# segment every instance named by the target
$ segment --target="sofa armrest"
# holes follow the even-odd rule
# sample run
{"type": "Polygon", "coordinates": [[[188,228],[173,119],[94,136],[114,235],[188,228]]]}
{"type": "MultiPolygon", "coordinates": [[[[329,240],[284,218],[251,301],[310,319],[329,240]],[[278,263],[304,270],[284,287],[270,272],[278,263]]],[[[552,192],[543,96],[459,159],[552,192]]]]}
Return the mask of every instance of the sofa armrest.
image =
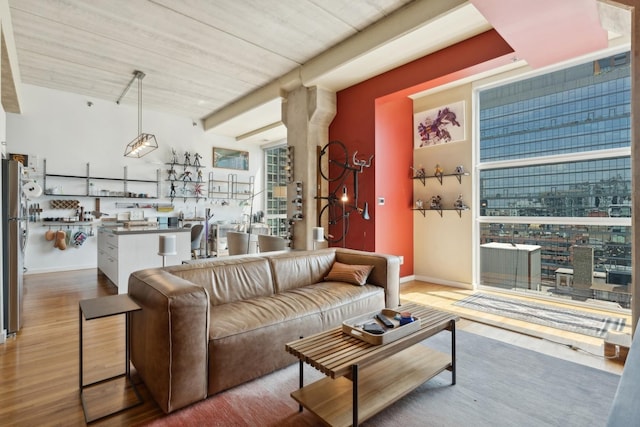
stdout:
{"type": "Polygon", "coordinates": [[[131,361],[153,397],[163,411],[168,413],[207,397],[207,386],[209,310],[209,296],[204,288],[173,275],[161,269],[148,269],[131,273],[128,284],[128,293],[143,309],[133,313],[131,320],[131,361]]]}
{"type": "Polygon", "coordinates": [[[348,264],[373,265],[374,267],[367,281],[367,282],[385,288],[385,304],[387,308],[394,308],[400,306],[399,293],[400,269],[400,259],[398,256],[385,254],[362,251],[342,248],[336,248],[336,261],[348,264]]]}

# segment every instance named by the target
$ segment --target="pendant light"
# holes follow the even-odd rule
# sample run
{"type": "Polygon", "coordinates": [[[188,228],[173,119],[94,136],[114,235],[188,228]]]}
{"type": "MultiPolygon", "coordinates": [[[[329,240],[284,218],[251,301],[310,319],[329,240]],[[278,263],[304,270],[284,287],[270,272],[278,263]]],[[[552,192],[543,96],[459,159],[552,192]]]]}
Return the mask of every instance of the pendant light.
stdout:
{"type": "Polygon", "coordinates": [[[135,80],[138,79],[138,136],[135,138],[126,146],[124,155],[125,157],[140,158],[158,148],[157,141],[155,135],[147,133],[142,133],[142,80],[146,75],[142,72],[136,70],[132,79],[121,95],[117,102],[119,104],[121,99],[123,98],[135,80]]]}

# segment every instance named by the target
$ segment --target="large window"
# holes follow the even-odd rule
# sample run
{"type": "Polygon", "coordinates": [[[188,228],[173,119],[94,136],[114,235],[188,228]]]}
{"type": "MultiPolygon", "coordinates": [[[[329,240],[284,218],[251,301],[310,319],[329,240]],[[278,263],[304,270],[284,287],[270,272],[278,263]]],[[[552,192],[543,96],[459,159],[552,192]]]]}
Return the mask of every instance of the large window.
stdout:
{"type": "Polygon", "coordinates": [[[518,159],[628,147],[630,142],[630,56],[626,53],[513,83],[480,92],[480,162],[518,159]]]}
{"type": "Polygon", "coordinates": [[[630,53],[622,53],[594,61],[479,91],[479,176],[480,284],[497,288],[535,292],[583,301],[599,298],[627,308],[630,300],[631,248],[630,73],[630,53]],[[574,275],[584,274],[587,268],[591,282],[578,284],[572,279],[574,275]],[[522,275],[522,265],[528,269],[527,275],[522,275]],[[514,275],[512,269],[519,267],[520,273],[514,275]]]}
{"type": "Polygon", "coordinates": [[[287,178],[286,174],[287,156],[287,149],[285,144],[264,149],[264,153],[266,177],[265,176],[266,190],[265,202],[266,210],[265,219],[272,235],[287,237],[288,230],[287,209],[287,197],[282,197],[282,189],[286,187],[287,178]]]}
{"type": "Polygon", "coordinates": [[[578,217],[609,217],[630,216],[631,194],[631,173],[629,156],[580,161],[566,161],[529,166],[493,168],[481,171],[481,215],[489,216],[578,217]]]}

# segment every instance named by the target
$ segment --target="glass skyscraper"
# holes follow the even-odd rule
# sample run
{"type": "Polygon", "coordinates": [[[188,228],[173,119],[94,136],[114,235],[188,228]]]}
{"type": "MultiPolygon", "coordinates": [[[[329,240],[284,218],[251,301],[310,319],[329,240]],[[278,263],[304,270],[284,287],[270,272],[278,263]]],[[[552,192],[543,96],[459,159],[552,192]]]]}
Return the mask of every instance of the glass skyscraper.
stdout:
{"type": "MultiPolygon", "coordinates": [[[[564,69],[479,91],[479,199],[480,245],[495,242],[540,246],[541,282],[532,291],[583,300],[591,298],[613,301],[628,308],[631,258],[631,237],[630,84],[630,54],[626,52],[564,69]],[[576,293],[571,286],[558,286],[558,268],[565,274],[573,268],[576,261],[573,256],[575,246],[593,247],[593,285],[576,293]]],[[[481,270],[481,284],[509,288],[509,283],[489,283],[481,270]]]]}

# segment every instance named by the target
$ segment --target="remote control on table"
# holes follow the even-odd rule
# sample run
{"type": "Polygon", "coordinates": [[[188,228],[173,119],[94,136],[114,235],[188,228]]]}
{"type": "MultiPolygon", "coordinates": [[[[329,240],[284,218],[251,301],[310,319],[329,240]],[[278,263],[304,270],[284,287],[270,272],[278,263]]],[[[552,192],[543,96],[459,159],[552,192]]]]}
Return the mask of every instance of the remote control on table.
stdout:
{"type": "Polygon", "coordinates": [[[394,328],[395,325],[385,316],[383,314],[379,313],[380,314],[376,314],[376,318],[381,322],[382,322],[385,327],[390,328],[394,328]]]}

